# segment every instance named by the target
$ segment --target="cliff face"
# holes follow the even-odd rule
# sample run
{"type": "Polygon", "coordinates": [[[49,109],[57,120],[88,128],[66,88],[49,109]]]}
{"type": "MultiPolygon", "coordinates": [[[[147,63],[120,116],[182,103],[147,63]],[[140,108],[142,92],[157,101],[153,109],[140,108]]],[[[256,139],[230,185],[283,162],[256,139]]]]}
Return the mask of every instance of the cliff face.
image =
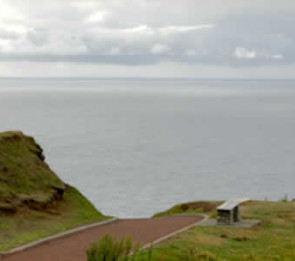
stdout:
{"type": "Polygon", "coordinates": [[[0,213],[12,213],[17,212],[19,208],[45,209],[54,205],[57,200],[62,200],[64,191],[66,186],[49,167],[44,160],[45,158],[42,149],[35,141],[32,137],[26,136],[21,132],[8,132],[0,133],[0,213]]]}

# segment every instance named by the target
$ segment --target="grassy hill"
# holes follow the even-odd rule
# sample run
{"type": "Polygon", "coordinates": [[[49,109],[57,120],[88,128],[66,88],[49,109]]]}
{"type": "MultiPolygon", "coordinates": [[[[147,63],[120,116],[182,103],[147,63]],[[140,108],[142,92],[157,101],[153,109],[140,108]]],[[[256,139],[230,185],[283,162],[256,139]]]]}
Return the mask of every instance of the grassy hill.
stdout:
{"type": "Polygon", "coordinates": [[[0,252],[35,240],[50,235],[60,232],[88,223],[104,220],[108,218],[95,209],[93,205],[82,195],[74,188],[64,183],[49,167],[44,160],[45,158],[41,148],[32,137],[25,136],[22,132],[8,132],[0,133],[0,252]]]}

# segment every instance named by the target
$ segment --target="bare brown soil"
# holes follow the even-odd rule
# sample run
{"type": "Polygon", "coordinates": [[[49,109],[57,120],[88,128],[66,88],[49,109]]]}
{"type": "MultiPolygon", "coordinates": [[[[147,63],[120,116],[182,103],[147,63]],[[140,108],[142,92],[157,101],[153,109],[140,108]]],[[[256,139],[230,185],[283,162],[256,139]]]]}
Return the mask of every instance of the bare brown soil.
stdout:
{"type": "Polygon", "coordinates": [[[126,235],[129,235],[134,243],[141,242],[142,245],[149,243],[185,227],[195,223],[201,220],[201,216],[172,216],[170,217],[165,217],[149,219],[123,219],[106,225],[88,229],[59,239],[54,240],[18,253],[2,257],[1,261],[54,261],[81,261],[86,260],[86,254],[85,250],[90,246],[92,242],[96,241],[104,235],[106,234],[110,234],[120,238],[126,235]]]}

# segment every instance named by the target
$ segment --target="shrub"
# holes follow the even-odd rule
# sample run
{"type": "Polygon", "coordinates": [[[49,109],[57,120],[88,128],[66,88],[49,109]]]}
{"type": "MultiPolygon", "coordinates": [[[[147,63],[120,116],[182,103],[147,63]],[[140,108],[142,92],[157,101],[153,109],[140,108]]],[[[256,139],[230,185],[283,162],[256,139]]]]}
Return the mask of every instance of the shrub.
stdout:
{"type": "Polygon", "coordinates": [[[126,237],[121,240],[118,240],[111,236],[107,234],[102,239],[97,242],[92,243],[90,248],[86,250],[87,256],[87,261],[140,261],[147,261],[151,260],[151,248],[150,248],[147,256],[142,256],[139,258],[138,256],[141,246],[139,242],[134,248],[131,240],[129,236],[126,237]],[[134,249],[133,251],[132,253],[132,249],[134,249]]]}

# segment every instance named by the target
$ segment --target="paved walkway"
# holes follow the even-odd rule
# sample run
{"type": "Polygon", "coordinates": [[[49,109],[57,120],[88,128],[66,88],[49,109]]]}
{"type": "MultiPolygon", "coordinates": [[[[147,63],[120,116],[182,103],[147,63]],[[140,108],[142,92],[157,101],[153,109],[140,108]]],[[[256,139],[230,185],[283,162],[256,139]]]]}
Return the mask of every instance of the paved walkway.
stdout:
{"type": "Polygon", "coordinates": [[[91,242],[96,241],[104,235],[107,234],[112,234],[119,238],[124,236],[129,235],[134,243],[140,242],[144,245],[184,228],[201,221],[204,218],[201,216],[173,216],[169,217],[165,217],[149,219],[124,219],[105,225],[92,228],[61,238],[51,241],[30,249],[10,255],[1,257],[1,261],[54,261],[86,261],[86,254],[85,250],[90,246],[91,242]]]}

